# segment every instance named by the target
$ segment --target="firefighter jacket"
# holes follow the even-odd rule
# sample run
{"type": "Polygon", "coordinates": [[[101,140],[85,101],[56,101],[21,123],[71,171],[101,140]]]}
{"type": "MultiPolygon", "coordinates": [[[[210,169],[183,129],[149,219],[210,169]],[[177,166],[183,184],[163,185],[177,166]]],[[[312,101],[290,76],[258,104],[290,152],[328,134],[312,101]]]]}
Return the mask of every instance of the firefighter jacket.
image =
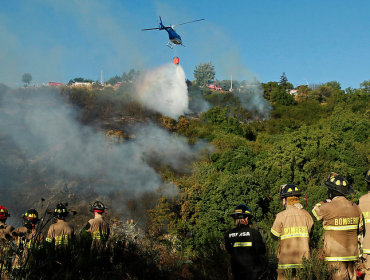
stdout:
{"type": "Polygon", "coordinates": [[[13,264],[13,268],[18,269],[23,268],[21,269],[26,269],[30,268],[33,262],[31,251],[33,249],[42,247],[43,236],[41,232],[39,232],[34,228],[31,229],[24,226],[14,230],[11,234],[13,236],[15,243],[14,249],[15,253],[15,258],[13,264]]]}
{"type": "Polygon", "coordinates": [[[278,250],[278,259],[279,257],[278,269],[297,268],[302,267],[302,258],[304,257],[308,258],[310,255],[309,240],[310,240],[309,236],[313,226],[313,220],[310,214],[305,209],[299,209],[293,205],[287,205],[286,210],[277,214],[275,221],[271,230],[272,237],[276,239],[280,238],[280,244],[278,250]]]}
{"type": "Polygon", "coordinates": [[[0,259],[4,259],[2,258],[5,257],[9,255],[10,247],[10,243],[8,240],[8,239],[4,236],[9,235],[10,238],[10,234],[14,229],[13,227],[9,225],[5,225],[4,221],[1,221],[0,219],[0,259]]]}
{"type": "Polygon", "coordinates": [[[84,229],[92,238],[93,240],[92,246],[93,245],[105,244],[108,239],[110,234],[110,230],[109,225],[103,218],[100,214],[99,216],[97,216],[93,219],[89,220],[87,224],[84,229]]]}
{"type": "Polygon", "coordinates": [[[10,234],[14,229],[13,227],[9,225],[5,225],[5,223],[4,222],[0,220],[0,237],[1,239],[5,238],[6,233],[7,234],[10,234]]]}
{"type": "Polygon", "coordinates": [[[46,239],[47,242],[51,242],[55,241],[55,246],[62,245],[68,245],[70,241],[74,236],[74,230],[73,226],[63,220],[58,220],[57,223],[51,225],[49,228],[46,239]]]}
{"type": "Polygon", "coordinates": [[[365,228],[362,244],[363,249],[363,253],[366,254],[370,255],[370,191],[369,193],[362,196],[359,201],[359,207],[361,210],[363,216],[364,222],[364,230],[365,228]]]}
{"type": "Polygon", "coordinates": [[[324,250],[327,261],[356,261],[359,255],[358,242],[358,238],[359,226],[362,221],[362,216],[360,208],[354,203],[349,201],[343,196],[337,196],[332,199],[332,202],[325,203],[321,202],[315,205],[312,211],[317,220],[323,220],[323,226],[325,231],[323,239],[324,241],[324,250]]]}
{"type": "Polygon", "coordinates": [[[261,235],[258,230],[249,227],[249,226],[241,224],[240,226],[230,230],[226,233],[225,238],[225,245],[226,249],[231,255],[231,262],[232,270],[233,274],[241,274],[254,271],[259,271],[261,268],[261,262],[260,258],[266,251],[265,244],[261,235]]]}

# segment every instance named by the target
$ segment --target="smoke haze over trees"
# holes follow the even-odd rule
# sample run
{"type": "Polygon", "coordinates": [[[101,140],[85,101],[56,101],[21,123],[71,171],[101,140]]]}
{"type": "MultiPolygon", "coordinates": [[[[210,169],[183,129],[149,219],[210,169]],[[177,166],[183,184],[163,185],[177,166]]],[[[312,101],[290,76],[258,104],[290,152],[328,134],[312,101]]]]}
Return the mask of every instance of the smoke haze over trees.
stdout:
{"type": "MultiPolygon", "coordinates": [[[[3,202],[14,215],[8,221],[15,225],[20,223],[20,213],[30,207],[40,208],[40,196],[54,203],[64,199],[77,207],[84,218],[90,203],[100,198],[116,213],[122,213],[122,220],[133,218],[149,231],[151,238],[163,238],[164,234],[176,236],[178,252],[192,252],[201,263],[199,267],[217,279],[227,279],[228,260],[220,246],[223,235],[233,224],[229,215],[237,204],[244,203],[251,207],[258,225],[265,236],[268,247],[272,253],[276,245],[267,235],[276,214],[282,210],[281,203],[277,201],[279,185],[289,183],[297,184],[307,197],[307,207],[303,199],[302,203],[308,211],[316,202],[326,198],[326,189],[321,183],[331,170],[343,174],[355,189],[354,202],[366,191],[363,173],[369,169],[370,153],[370,100],[368,88],[369,81],[364,81],[359,88],[342,90],[339,82],[331,81],[310,87],[306,85],[297,87],[297,95],[291,95],[283,82],[233,81],[234,92],[205,89],[194,83],[187,83],[183,69],[172,64],[142,72],[131,70],[126,75],[126,83],[115,89],[108,87],[102,89],[69,87],[51,88],[47,87],[11,89],[0,83],[0,188],[4,197],[3,202]],[[196,111],[188,115],[189,109],[196,111]]],[[[312,239],[314,248],[319,250],[322,226],[316,226],[312,239]]],[[[265,256],[271,260],[264,269],[273,275],[275,269],[273,256],[265,256]]],[[[74,221],[78,226],[82,223],[77,216],[74,221]]],[[[183,268],[191,264],[183,262],[183,268]]]]}

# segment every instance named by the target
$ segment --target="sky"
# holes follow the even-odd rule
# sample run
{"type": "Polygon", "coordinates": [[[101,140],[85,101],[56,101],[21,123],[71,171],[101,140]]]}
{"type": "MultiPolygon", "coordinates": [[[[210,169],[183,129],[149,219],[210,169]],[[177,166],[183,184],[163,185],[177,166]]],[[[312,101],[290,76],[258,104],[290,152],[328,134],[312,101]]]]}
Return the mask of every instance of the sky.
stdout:
{"type": "Polygon", "coordinates": [[[116,75],[120,76],[131,69],[140,70],[150,70],[172,62],[173,57],[178,56],[187,79],[194,80],[193,71],[200,63],[211,62],[215,66],[216,78],[246,80],[255,77],[262,82],[279,81],[283,71],[294,86],[305,84],[317,84],[337,80],[344,89],[348,87],[358,88],[363,81],[370,79],[370,53],[368,49],[370,42],[370,20],[368,14],[370,2],[362,0],[345,1],[339,0],[313,1],[275,1],[269,0],[219,1],[175,0],[171,1],[73,0],[35,0],[31,1],[21,0],[14,1],[0,0],[0,82],[12,87],[22,86],[22,75],[30,72],[33,78],[31,84],[41,85],[50,81],[66,83],[71,79],[79,77],[96,80],[100,78],[102,69],[104,81],[116,75]],[[168,37],[167,32],[158,30],[142,32],[141,29],[157,27],[159,15],[166,26],[204,18],[204,21],[174,27],[181,36],[185,46],[175,46],[173,50],[167,47],[168,37]]]}

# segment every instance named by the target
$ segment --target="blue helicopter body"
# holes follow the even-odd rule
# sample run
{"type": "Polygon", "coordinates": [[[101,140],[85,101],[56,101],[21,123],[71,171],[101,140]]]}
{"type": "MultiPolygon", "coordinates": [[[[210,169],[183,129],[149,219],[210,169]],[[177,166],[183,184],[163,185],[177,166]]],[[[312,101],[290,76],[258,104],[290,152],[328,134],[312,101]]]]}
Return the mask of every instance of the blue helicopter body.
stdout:
{"type": "Polygon", "coordinates": [[[169,41],[166,45],[172,49],[174,45],[180,45],[184,46],[182,42],[181,36],[175,31],[173,27],[180,25],[186,24],[198,21],[201,21],[205,19],[201,19],[193,21],[180,24],[176,25],[172,25],[168,26],[167,27],[163,25],[161,17],[159,16],[160,19],[159,26],[158,28],[143,29],[140,31],[156,30],[154,29],[161,30],[166,30],[169,36],[169,41]]]}

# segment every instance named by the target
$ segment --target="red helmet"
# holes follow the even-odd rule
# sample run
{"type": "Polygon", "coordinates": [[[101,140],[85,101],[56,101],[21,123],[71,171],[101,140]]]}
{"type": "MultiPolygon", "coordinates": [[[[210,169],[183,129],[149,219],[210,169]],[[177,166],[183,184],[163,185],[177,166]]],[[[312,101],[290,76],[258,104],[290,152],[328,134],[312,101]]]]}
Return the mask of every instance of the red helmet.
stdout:
{"type": "Polygon", "coordinates": [[[1,206],[0,207],[0,218],[1,220],[6,219],[10,216],[7,209],[5,207],[1,206]]]}

